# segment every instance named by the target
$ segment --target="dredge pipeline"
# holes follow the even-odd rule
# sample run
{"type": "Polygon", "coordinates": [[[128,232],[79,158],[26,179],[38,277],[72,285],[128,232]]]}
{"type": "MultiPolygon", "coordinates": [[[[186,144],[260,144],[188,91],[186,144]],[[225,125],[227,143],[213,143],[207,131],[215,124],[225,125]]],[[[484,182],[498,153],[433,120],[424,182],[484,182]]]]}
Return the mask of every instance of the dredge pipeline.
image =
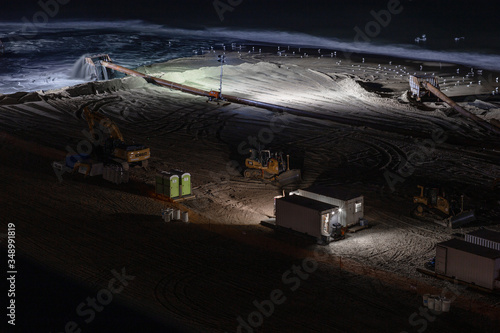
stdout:
{"type": "Polygon", "coordinates": [[[105,61],[101,61],[100,64],[105,67],[119,72],[129,75],[143,78],[150,82],[152,81],[162,86],[188,93],[201,96],[210,97],[209,92],[198,89],[184,85],[165,80],[147,75],[112,63],[105,61]]]}
{"type": "Polygon", "coordinates": [[[483,127],[487,129],[496,134],[500,134],[500,128],[497,127],[482,119],[478,117],[474,114],[467,111],[456,103],[443,93],[437,88],[433,86],[430,82],[422,81],[421,83],[423,87],[445,102],[452,107],[458,112],[464,116],[474,121],[483,127]]]}
{"type": "MultiPolygon", "coordinates": [[[[336,122],[354,126],[359,126],[359,122],[343,117],[314,113],[297,109],[277,105],[253,100],[224,94],[223,99],[228,102],[245,105],[266,109],[275,112],[285,112],[294,115],[336,122]]],[[[210,92],[169,81],[144,74],[107,61],[100,61],[100,64],[104,67],[132,76],[141,77],[149,82],[153,82],[159,85],[172,89],[195,95],[207,97],[214,97],[210,92]]],[[[404,133],[409,134],[406,130],[404,133]]]]}
{"type": "MultiPolygon", "coordinates": [[[[326,120],[353,126],[360,126],[359,121],[338,115],[332,115],[316,113],[297,109],[239,97],[224,94],[223,99],[229,102],[239,104],[262,108],[275,112],[285,112],[293,115],[323,120],[326,120]]],[[[192,87],[170,81],[158,78],[132,70],[105,60],[100,60],[99,64],[104,67],[132,76],[141,77],[150,82],[175,90],[191,94],[210,98],[214,96],[213,93],[192,87]]],[[[427,88],[437,96],[449,104],[462,114],[473,120],[483,127],[498,135],[500,134],[500,130],[494,126],[463,109],[446,96],[438,89],[429,84],[427,88]]],[[[404,135],[412,135],[418,137],[425,137],[425,134],[404,129],[391,127],[390,130],[404,135]]],[[[374,128],[384,129],[385,125],[377,123],[369,123],[368,125],[374,128]]]]}
{"type": "MultiPolygon", "coordinates": [[[[110,69],[121,72],[128,75],[140,77],[168,88],[200,96],[211,97],[210,92],[195,88],[158,78],[147,75],[106,61],[102,61],[101,65],[110,69]]],[[[248,99],[224,94],[223,99],[229,102],[251,106],[262,108],[278,112],[285,112],[301,116],[315,117],[313,116],[315,115],[305,111],[258,101],[248,99]]],[[[329,120],[339,120],[325,115],[316,115],[315,118],[329,120]]],[[[356,122],[352,122],[353,126],[356,122]]]]}

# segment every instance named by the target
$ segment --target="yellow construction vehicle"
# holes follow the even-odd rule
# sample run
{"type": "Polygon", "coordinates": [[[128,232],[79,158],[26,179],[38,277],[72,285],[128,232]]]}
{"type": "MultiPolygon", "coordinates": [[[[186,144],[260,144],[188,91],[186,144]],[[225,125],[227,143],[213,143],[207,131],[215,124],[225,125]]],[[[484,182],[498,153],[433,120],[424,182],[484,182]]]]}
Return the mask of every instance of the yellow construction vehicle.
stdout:
{"type": "Polygon", "coordinates": [[[105,161],[110,159],[122,165],[127,170],[129,165],[140,165],[143,167],[147,167],[150,156],[150,149],[141,144],[126,144],[122,135],[117,125],[101,113],[92,111],[88,107],[84,107],[84,115],[89,127],[90,132],[96,142],[100,142],[97,146],[99,149],[98,154],[102,156],[98,157],[105,161]],[[96,133],[98,129],[101,133],[96,133]]]}
{"type": "Polygon", "coordinates": [[[423,217],[428,214],[433,215],[437,215],[440,219],[440,224],[454,227],[454,228],[475,220],[474,211],[464,211],[463,206],[464,195],[461,195],[459,200],[455,199],[450,199],[448,194],[441,188],[419,186],[417,186],[420,190],[420,195],[413,197],[413,201],[416,205],[413,211],[414,214],[419,217],[423,217]]]}
{"type": "Polygon", "coordinates": [[[419,216],[423,216],[427,210],[427,208],[435,209],[443,213],[444,215],[449,216],[450,214],[450,203],[444,196],[446,195],[438,188],[429,188],[420,185],[416,186],[420,189],[420,196],[414,196],[413,201],[417,205],[415,209],[415,215],[419,216]]]}
{"type": "Polygon", "coordinates": [[[301,175],[299,169],[290,170],[289,165],[289,157],[287,154],[287,161],[284,160],[282,152],[277,152],[273,153],[269,150],[260,150],[250,149],[251,156],[245,160],[245,165],[247,168],[244,172],[244,177],[256,179],[277,180],[280,184],[284,185],[300,181],[301,175]]]}

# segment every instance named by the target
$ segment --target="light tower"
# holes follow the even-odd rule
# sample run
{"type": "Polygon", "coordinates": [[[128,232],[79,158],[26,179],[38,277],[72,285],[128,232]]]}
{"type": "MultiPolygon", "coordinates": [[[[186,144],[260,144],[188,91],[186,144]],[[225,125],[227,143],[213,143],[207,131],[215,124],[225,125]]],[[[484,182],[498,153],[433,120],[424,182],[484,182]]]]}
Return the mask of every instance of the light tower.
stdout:
{"type": "Polygon", "coordinates": [[[221,64],[220,82],[219,99],[223,98],[222,97],[222,85],[223,69],[223,65],[225,62],[225,58],[227,57],[223,54],[224,55],[218,55],[218,62],[222,63],[221,64]]]}

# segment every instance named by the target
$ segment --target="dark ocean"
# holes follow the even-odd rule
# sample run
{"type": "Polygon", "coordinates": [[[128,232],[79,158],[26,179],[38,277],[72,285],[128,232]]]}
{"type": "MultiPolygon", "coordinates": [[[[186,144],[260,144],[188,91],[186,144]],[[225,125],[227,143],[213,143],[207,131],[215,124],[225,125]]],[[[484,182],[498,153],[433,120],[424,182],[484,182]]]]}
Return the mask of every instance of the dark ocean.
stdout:
{"type": "Polygon", "coordinates": [[[31,18],[0,22],[0,39],[3,43],[3,53],[0,57],[0,94],[7,94],[23,91],[49,90],[82,83],[87,79],[81,72],[82,56],[107,52],[116,63],[132,68],[198,54],[213,47],[222,50],[224,44],[230,51],[231,44],[262,45],[321,48],[323,53],[342,51],[383,55],[389,58],[400,58],[457,63],[480,69],[500,71],[500,37],[499,26],[492,16],[476,15],[472,12],[470,20],[459,15],[460,21],[441,13],[442,18],[432,9],[420,20],[422,13],[414,13],[398,9],[401,13],[393,14],[384,6],[365,7],[354,17],[345,17],[350,13],[341,11],[333,15],[327,11],[316,11],[314,16],[309,8],[290,8],[283,17],[274,17],[271,12],[252,20],[251,11],[242,2],[240,7],[234,7],[232,11],[221,11],[211,6],[205,20],[174,20],[175,25],[151,22],[160,20],[112,20],[103,18],[98,20],[66,19],[52,19],[43,24],[34,25],[31,18]]]}
{"type": "Polygon", "coordinates": [[[86,78],[80,67],[84,55],[106,53],[118,64],[132,68],[198,54],[213,47],[221,50],[225,44],[229,51],[232,44],[263,45],[321,48],[323,53],[342,51],[382,55],[392,58],[401,58],[462,64],[479,69],[500,71],[500,25],[497,20],[496,1],[461,2],[457,1],[401,1],[397,7],[390,7],[391,1],[360,1],[356,2],[324,1],[271,1],[231,0],[234,6],[218,7],[211,1],[202,2],[191,0],[176,3],[165,1],[143,0],[140,6],[124,1],[119,4],[122,15],[118,18],[106,15],[113,12],[105,8],[115,2],[88,1],[86,6],[71,6],[79,1],[74,0],[67,5],[68,11],[60,4],[52,19],[48,14],[45,21],[35,25],[35,19],[40,19],[43,8],[33,2],[24,12],[13,12],[0,22],[0,39],[3,43],[3,54],[0,58],[0,94],[55,89],[84,82],[86,78]],[[75,16],[79,13],[82,18],[66,18],[64,14],[75,16]]]}

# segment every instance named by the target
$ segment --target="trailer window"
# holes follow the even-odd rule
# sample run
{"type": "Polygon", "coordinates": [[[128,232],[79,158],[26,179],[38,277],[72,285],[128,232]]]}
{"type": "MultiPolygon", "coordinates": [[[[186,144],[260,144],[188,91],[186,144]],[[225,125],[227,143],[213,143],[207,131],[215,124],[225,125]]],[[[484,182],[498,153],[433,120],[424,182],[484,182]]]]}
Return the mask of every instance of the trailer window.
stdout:
{"type": "Polygon", "coordinates": [[[360,203],[355,203],[355,213],[361,212],[362,206],[362,204],[360,203]]]}

